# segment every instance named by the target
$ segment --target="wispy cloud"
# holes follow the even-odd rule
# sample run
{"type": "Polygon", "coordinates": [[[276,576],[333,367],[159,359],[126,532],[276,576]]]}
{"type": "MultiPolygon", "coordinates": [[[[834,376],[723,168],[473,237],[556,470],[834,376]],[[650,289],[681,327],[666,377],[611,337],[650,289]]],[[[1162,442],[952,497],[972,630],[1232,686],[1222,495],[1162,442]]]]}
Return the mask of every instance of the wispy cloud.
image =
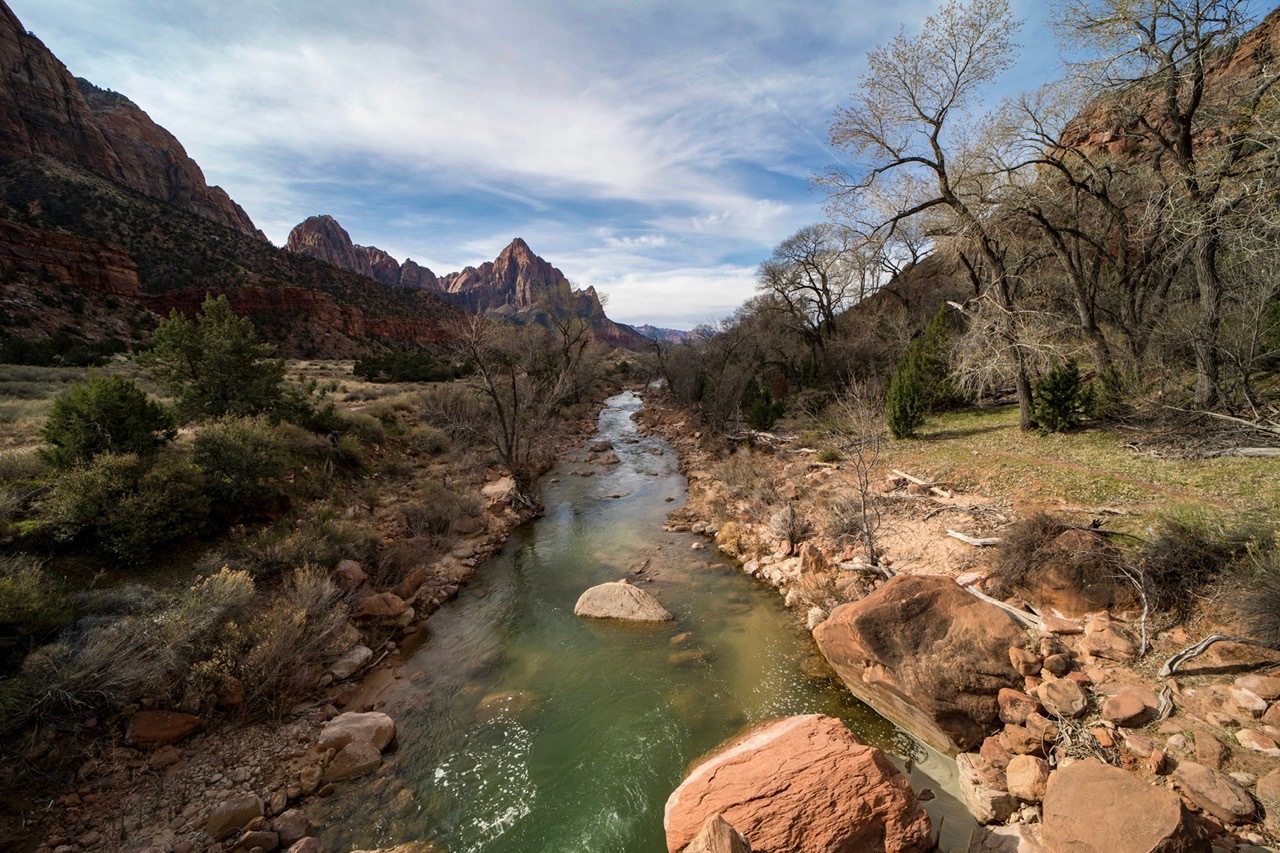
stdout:
{"type": "Polygon", "coordinates": [[[726,313],[750,293],[755,261],[792,230],[821,216],[821,200],[806,180],[838,157],[824,142],[830,113],[855,85],[865,49],[937,4],[928,0],[898,3],[734,0],[699,5],[663,0],[475,0],[465,3],[222,0],[159,4],[136,0],[11,0],[17,14],[78,74],[127,94],[179,137],[213,182],[223,185],[277,244],[305,216],[326,211],[340,218],[358,242],[377,245],[445,271],[489,258],[517,233],[579,283],[600,285],[612,293],[611,315],[683,326],[726,313]]]}

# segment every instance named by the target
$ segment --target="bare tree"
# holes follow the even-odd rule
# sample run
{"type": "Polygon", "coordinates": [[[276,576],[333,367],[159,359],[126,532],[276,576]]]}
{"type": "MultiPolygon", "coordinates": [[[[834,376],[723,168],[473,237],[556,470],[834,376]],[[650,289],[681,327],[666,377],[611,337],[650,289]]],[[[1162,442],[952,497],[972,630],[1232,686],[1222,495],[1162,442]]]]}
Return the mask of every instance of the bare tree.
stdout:
{"type": "Polygon", "coordinates": [[[899,224],[928,215],[935,235],[963,239],[972,246],[972,254],[961,253],[967,268],[1005,314],[1000,335],[1013,363],[1022,428],[1032,427],[1032,387],[1017,335],[1015,294],[1018,281],[1010,274],[1008,253],[992,215],[996,203],[990,191],[991,170],[978,137],[975,111],[981,91],[1011,66],[1017,49],[1012,39],[1020,26],[1011,14],[1007,0],[951,0],[929,18],[916,38],[903,33],[868,54],[869,69],[853,102],[838,111],[830,133],[833,144],[869,159],[870,166],[863,175],[834,172],[827,179],[838,205],[848,209],[867,209],[862,201],[886,187],[899,191],[893,213],[869,225],[876,232],[892,234],[899,224]]]}
{"type": "Polygon", "coordinates": [[[462,317],[453,330],[457,356],[476,367],[465,385],[478,405],[455,399],[442,415],[450,429],[489,447],[512,474],[520,500],[530,506],[537,504],[532,487],[546,451],[546,435],[557,407],[568,398],[572,385],[570,377],[561,369],[548,369],[546,363],[554,352],[546,330],[536,326],[513,326],[500,324],[476,314],[462,317]]]}
{"type": "Polygon", "coordinates": [[[1218,403],[1220,396],[1219,338],[1224,300],[1223,256],[1230,251],[1229,222],[1254,199],[1259,179],[1274,178],[1277,166],[1273,130],[1250,120],[1273,93],[1279,74],[1264,51],[1252,56],[1254,68],[1227,68],[1225,52],[1251,24],[1247,0],[1066,0],[1061,18],[1062,29],[1075,41],[1092,41],[1098,56],[1080,68],[1080,78],[1106,103],[1119,137],[1150,157],[1170,225],[1185,242],[1198,305],[1196,332],[1192,342],[1196,363],[1195,401],[1204,407],[1218,403]],[[1259,138],[1260,129],[1271,139],[1259,138]]]}
{"type": "Polygon", "coordinates": [[[865,382],[852,382],[837,398],[831,409],[833,416],[827,429],[828,437],[840,450],[844,460],[842,467],[852,472],[854,491],[833,508],[839,525],[858,536],[870,565],[879,566],[878,537],[882,522],[882,497],[873,487],[874,477],[880,466],[885,437],[885,429],[882,415],[883,403],[877,390],[865,382]]]}

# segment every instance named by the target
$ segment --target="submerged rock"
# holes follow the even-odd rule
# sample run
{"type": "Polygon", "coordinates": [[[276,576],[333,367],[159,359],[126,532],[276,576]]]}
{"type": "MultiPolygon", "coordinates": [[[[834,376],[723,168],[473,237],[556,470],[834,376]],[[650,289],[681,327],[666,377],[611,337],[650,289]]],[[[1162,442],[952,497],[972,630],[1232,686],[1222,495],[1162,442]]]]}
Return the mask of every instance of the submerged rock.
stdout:
{"type": "Polygon", "coordinates": [[[684,850],[709,820],[717,814],[746,837],[755,853],[823,853],[840,850],[890,850],[908,853],[930,849],[930,822],[906,779],[879,749],[860,743],[840,720],[822,715],[805,715],[769,721],[751,729],[698,763],[667,801],[664,814],[667,848],[672,853],[684,850]]]}
{"type": "Polygon", "coordinates": [[[1009,648],[1023,645],[1027,635],[1010,614],[969,594],[948,577],[898,575],[861,600],[837,607],[813,632],[820,650],[853,694],[896,723],[940,751],[952,754],[974,749],[999,726],[998,694],[1002,688],[1019,688],[1025,682],[1010,663],[1009,648]]]}
{"type": "Polygon", "coordinates": [[[573,612],[580,617],[652,622],[669,621],[675,618],[651,594],[632,585],[624,579],[619,581],[600,584],[585,591],[579,598],[573,612]]]}

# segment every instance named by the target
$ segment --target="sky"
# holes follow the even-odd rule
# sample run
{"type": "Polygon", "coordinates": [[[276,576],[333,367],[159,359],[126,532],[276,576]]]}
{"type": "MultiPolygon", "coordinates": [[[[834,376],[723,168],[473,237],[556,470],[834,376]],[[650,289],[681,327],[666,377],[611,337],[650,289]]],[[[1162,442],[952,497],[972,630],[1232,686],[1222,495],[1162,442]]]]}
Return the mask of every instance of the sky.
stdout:
{"type": "MultiPolygon", "coordinates": [[[[380,246],[400,260],[410,257],[440,274],[492,259],[517,235],[580,286],[607,293],[606,311],[616,320],[685,329],[726,316],[752,293],[756,268],[780,240],[823,217],[824,195],[811,179],[833,166],[855,167],[825,141],[832,115],[856,87],[868,51],[904,27],[914,32],[938,0],[701,0],[383,0],[355,3],[338,0],[9,0],[16,15],[77,75],[126,95],[177,136],[211,182],[225,188],[275,244],[282,246],[291,228],[311,214],[331,213],[359,244],[380,246]]],[[[1024,21],[1022,60],[1001,85],[1010,91],[1061,76],[1061,62],[1038,0],[1013,0],[1024,21]]]]}

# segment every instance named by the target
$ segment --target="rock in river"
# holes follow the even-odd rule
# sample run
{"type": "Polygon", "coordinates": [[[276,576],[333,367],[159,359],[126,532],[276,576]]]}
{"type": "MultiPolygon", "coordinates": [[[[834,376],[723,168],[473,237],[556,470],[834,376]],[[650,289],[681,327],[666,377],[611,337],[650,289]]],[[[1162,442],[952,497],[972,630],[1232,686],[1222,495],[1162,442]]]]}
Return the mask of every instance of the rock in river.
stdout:
{"type": "Polygon", "coordinates": [[[626,579],[618,581],[601,584],[584,591],[574,607],[574,614],[582,617],[652,622],[668,621],[674,618],[652,595],[630,584],[626,579]]]}
{"type": "Polygon", "coordinates": [[[930,822],[907,781],[879,749],[860,743],[840,720],[825,715],[806,715],[773,720],[752,728],[698,763],[667,801],[663,818],[668,851],[683,851],[713,816],[720,815],[746,838],[755,853],[826,853],[830,851],[889,850],[910,853],[930,848],[930,822]]]}
{"type": "Polygon", "coordinates": [[[998,694],[1002,688],[1020,688],[1024,681],[1009,662],[1009,647],[1023,645],[1027,635],[1010,614],[969,594],[948,577],[898,575],[866,597],[839,607],[813,631],[819,648],[851,692],[885,716],[935,748],[949,754],[975,749],[999,724],[998,694]]]}

